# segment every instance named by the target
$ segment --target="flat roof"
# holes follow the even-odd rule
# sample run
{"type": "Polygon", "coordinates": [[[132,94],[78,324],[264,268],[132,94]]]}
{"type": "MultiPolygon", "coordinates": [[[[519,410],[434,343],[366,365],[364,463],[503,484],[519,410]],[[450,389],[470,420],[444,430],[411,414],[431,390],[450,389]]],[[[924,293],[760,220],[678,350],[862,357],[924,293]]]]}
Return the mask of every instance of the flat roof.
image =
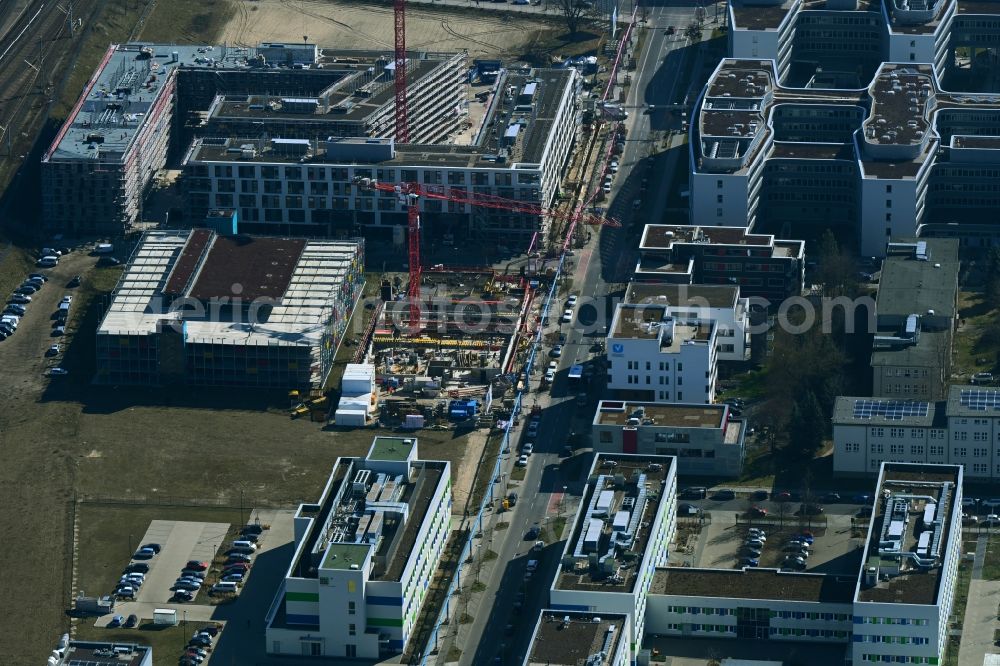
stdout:
{"type": "Polygon", "coordinates": [[[929,66],[884,64],[870,85],[869,92],[872,99],[872,107],[868,118],[864,121],[866,142],[874,144],[908,145],[924,143],[929,126],[927,109],[934,92],[933,69],[929,66]]]}
{"type": "Polygon", "coordinates": [[[152,650],[150,646],[124,642],[70,640],[62,657],[58,662],[58,666],[138,666],[152,650]]]}
{"type": "Polygon", "coordinates": [[[656,526],[655,516],[661,507],[660,500],[666,478],[675,459],[669,456],[598,453],[594,458],[590,476],[563,559],[573,558],[574,564],[562,564],[553,586],[558,589],[602,591],[632,591],[642,566],[624,567],[626,553],[633,555],[640,564],[645,557],[651,527],[656,526]],[[614,545],[612,526],[612,519],[620,510],[630,513],[630,530],[635,528],[628,546],[614,545]],[[591,531],[591,521],[597,517],[588,508],[601,502],[602,496],[610,499],[597,542],[593,542],[594,549],[587,550],[584,539],[591,531]],[[591,566],[588,555],[593,551],[603,558],[603,565],[591,566]],[[620,475],[625,479],[624,487],[616,488],[614,478],[620,475]]]}
{"type": "Polygon", "coordinates": [[[331,542],[327,547],[320,567],[327,569],[346,570],[356,567],[360,568],[367,558],[372,546],[368,544],[360,544],[336,542],[331,542]]]}
{"type": "Polygon", "coordinates": [[[229,63],[222,49],[193,45],[155,44],[145,43],[111,44],[42,161],[67,159],[100,162],[119,162],[143,126],[150,112],[168,87],[166,83],[182,66],[212,69],[210,58],[229,63]],[[175,51],[179,57],[173,59],[175,51]]]}
{"type": "Polygon", "coordinates": [[[759,30],[775,29],[779,27],[796,2],[791,0],[774,4],[753,4],[741,1],[732,3],[733,13],[736,20],[736,28],[759,30]]]}
{"type": "Polygon", "coordinates": [[[887,463],[882,464],[873,515],[858,580],[856,601],[930,605],[937,604],[942,569],[951,550],[948,543],[956,497],[956,489],[961,480],[961,467],[954,465],[887,463]],[[925,531],[933,532],[931,551],[926,553],[919,552],[920,534],[925,531]],[[874,586],[868,583],[866,572],[873,567],[877,569],[874,586]],[[886,549],[886,534],[898,543],[898,549],[886,549]],[[925,510],[930,506],[934,521],[931,525],[926,524],[925,510]],[[912,554],[934,563],[930,566],[922,565],[918,559],[911,559],[912,554]]]}
{"type": "Polygon", "coordinates": [[[693,225],[671,225],[647,224],[644,229],[640,249],[670,249],[674,244],[689,243],[707,244],[771,247],[774,243],[774,236],[750,233],[746,227],[724,227],[693,225]]]}
{"type": "MultiPolygon", "coordinates": [[[[948,335],[946,330],[922,330],[916,343],[892,348],[873,348],[870,366],[875,367],[889,366],[912,367],[936,367],[942,364],[942,350],[948,345],[948,335]]],[[[896,326],[877,327],[875,335],[895,336],[899,334],[900,327],[896,326]]]]}
{"type": "MultiPolygon", "coordinates": [[[[504,72],[504,84],[520,90],[531,83],[537,84],[530,108],[517,105],[518,96],[509,99],[505,94],[492,106],[483,121],[484,130],[492,127],[496,131],[481,131],[479,145],[457,145],[446,143],[401,144],[395,146],[394,155],[386,151],[372,153],[367,157],[329,157],[324,140],[316,141],[308,155],[290,154],[273,150],[269,142],[261,142],[258,137],[221,136],[196,139],[187,154],[186,161],[216,162],[275,163],[314,165],[346,165],[367,164],[453,168],[509,169],[518,164],[527,165],[542,163],[564,98],[572,85],[574,72],[566,69],[538,68],[527,74],[504,72]],[[521,124],[521,131],[514,145],[500,145],[500,141],[512,121],[521,124]],[[234,150],[245,143],[253,144],[257,151],[251,156],[234,150]],[[504,150],[508,156],[502,161],[497,156],[504,150]]],[[[320,122],[326,117],[331,123],[346,117],[339,114],[287,114],[275,119],[284,123],[287,116],[296,119],[320,122]]],[[[256,103],[253,114],[261,114],[264,123],[272,115],[267,107],[259,110],[256,103]]],[[[385,90],[386,95],[392,95],[390,84],[385,90]]]]}
{"type": "Polygon", "coordinates": [[[315,517],[303,542],[305,546],[298,550],[299,558],[291,563],[289,576],[315,578],[319,571],[309,563],[318,561],[321,568],[348,569],[354,564],[361,565],[370,554],[374,561],[369,580],[398,581],[414,550],[419,530],[425,519],[435,492],[449,469],[448,462],[423,460],[406,462],[405,471],[374,471],[366,458],[340,458],[333,470],[320,506],[313,513],[315,517]],[[369,524],[361,520],[365,515],[377,514],[380,507],[401,505],[409,507],[404,518],[392,512],[381,514],[382,518],[369,524]],[[364,484],[366,501],[359,505],[354,499],[355,487],[358,482],[364,484]],[[362,478],[358,475],[367,470],[362,478]]]}
{"type": "Polygon", "coordinates": [[[586,613],[543,610],[536,625],[525,662],[525,666],[608,666],[619,647],[627,616],[613,613],[586,613]],[[603,658],[595,662],[589,660],[600,652],[605,653],[603,658]]]}
{"type": "Polygon", "coordinates": [[[193,229],[189,235],[181,250],[180,254],[174,263],[163,289],[163,294],[181,296],[186,293],[193,277],[210,243],[214,241],[215,235],[210,229],[193,229]]]}
{"type": "MultiPolygon", "coordinates": [[[[244,280],[241,298],[248,303],[247,293],[256,285],[266,287],[265,293],[274,293],[277,285],[286,284],[278,302],[272,307],[265,321],[254,323],[232,319],[212,319],[217,314],[207,307],[204,313],[184,312],[185,341],[191,343],[294,345],[318,346],[334,299],[363,256],[363,242],[304,240],[293,239],[285,255],[286,259],[301,244],[297,262],[273,267],[282,271],[280,280],[269,276],[270,260],[266,252],[254,255],[256,263],[253,267],[224,265],[218,268],[212,266],[212,252],[208,253],[191,293],[197,297],[234,296],[231,286],[244,280]],[[202,279],[206,280],[203,287],[197,286],[202,279]]],[[[149,335],[157,333],[162,322],[179,321],[181,314],[169,311],[163,288],[183,253],[193,232],[189,230],[154,230],[144,234],[113,293],[111,303],[98,329],[98,335],[149,335]]],[[[257,247],[274,248],[276,243],[281,247],[282,239],[263,238],[257,247]]],[[[222,257],[228,261],[234,258],[224,249],[222,257]]]]}
{"type": "Polygon", "coordinates": [[[284,295],[307,242],[303,239],[290,238],[254,237],[242,236],[217,236],[209,249],[203,265],[189,294],[193,298],[201,300],[238,295],[246,301],[262,298],[277,300],[284,295]]]}
{"type": "Polygon", "coordinates": [[[673,404],[600,400],[595,414],[594,425],[617,425],[624,426],[630,418],[639,418],[642,426],[653,427],[702,428],[721,428],[725,423],[727,405],[673,404]]]}
{"type": "Polygon", "coordinates": [[[788,572],[769,569],[700,569],[685,567],[664,567],[655,569],[649,593],[654,594],[716,598],[733,597],[743,599],[757,599],[852,604],[854,578],[821,574],[788,572]]]}
{"type": "Polygon", "coordinates": [[[410,438],[377,436],[374,441],[368,454],[368,458],[372,460],[378,460],[401,461],[406,460],[416,445],[416,439],[410,438]]]}
{"type": "Polygon", "coordinates": [[[835,424],[851,425],[901,427],[909,426],[946,428],[946,414],[943,403],[908,400],[844,396],[837,396],[831,421],[835,424]]]}
{"type": "Polygon", "coordinates": [[[958,135],[952,136],[952,144],[958,148],[975,148],[1000,149],[1000,137],[993,136],[958,135]]]}
{"type": "Polygon", "coordinates": [[[949,387],[947,398],[947,415],[952,416],[960,416],[978,418],[985,416],[994,416],[1000,413],[1000,389],[967,385],[953,385],[949,387]]]}
{"type": "Polygon", "coordinates": [[[697,285],[632,282],[627,287],[624,302],[635,304],[666,304],[675,307],[735,308],[739,297],[739,287],[732,285],[697,285]]]}
{"type": "Polygon", "coordinates": [[[852,161],[856,159],[854,144],[789,142],[781,141],[774,141],[770,158],[822,160],[847,160],[852,161]]]}
{"type": "Polygon", "coordinates": [[[904,317],[910,314],[924,315],[932,309],[936,317],[953,318],[956,312],[957,280],[960,264],[958,256],[959,239],[929,238],[925,239],[902,238],[893,239],[892,243],[913,245],[918,242],[926,244],[928,254],[926,260],[917,258],[914,249],[889,249],[883,263],[878,289],[876,311],[879,319],[888,316],[904,317]]]}
{"type": "Polygon", "coordinates": [[[957,0],[957,14],[982,15],[996,16],[999,12],[996,3],[988,0],[957,0]]]}

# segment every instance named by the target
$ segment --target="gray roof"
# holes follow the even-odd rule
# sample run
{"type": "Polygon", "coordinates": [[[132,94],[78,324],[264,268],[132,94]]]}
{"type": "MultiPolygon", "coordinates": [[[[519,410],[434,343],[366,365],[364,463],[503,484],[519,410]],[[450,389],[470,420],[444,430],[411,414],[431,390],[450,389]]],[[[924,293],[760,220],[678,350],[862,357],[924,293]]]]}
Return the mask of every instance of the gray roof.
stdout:
{"type": "Polygon", "coordinates": [[[849,396],[841,396],[836,399],[832,419],[833,425],[851,425],[905,427],[911,426],[920,427],[946,427],[945,403],[941,402],[925,402],[849,396]],[[873,403],[879,406],[875,409],[864,409],[873,403]],[[855,417],[855,413],[864,415],[855,417]]]}
{"type": "Polygon", "coordinates": [[[960,416],[976,418],[1000,416],[1000,389],[965,385],[952,385],[949,389],[947,399],[947,412],[950,417],[960,416]]]}
{"type": "Polygon", "coordinates": [[[664,296],[665,302],[672,306],[705,306],[713,308],[735,308],[740,287],[731,285],[669,284],[631,282],[627,288],[625,302],[639,304],[664,302],[657,297],[664,296]]]}
{"type": "MultiPolygon", "coordinates": [[[[910,314],[924,314],[933,309],[936,316],[951,318],[955,316],[959,266],[958,251],[959,241],[955,239],[918,239],[927,244],[928,256],[927,261],[919,260],[910,254],[890,253],[883,264],[877,300],[877,313],[879,318],[896,316],[904,317],[910,314]]],[[[893,243],[916,243],[917,239],[894,239],[893,243]]]]}
{"type": "MultiPolygon", "coordinates": [[[[951,352],[948,348],[948,330],[931,330],[923,329],[915,345],[886,349],[877,349],[872,352],[871,367],[888,366],[935,367],[941,366],[951,352]]],[[[896,335],[899,331],[899,327],[879,327],[877,335],[896,335]]]]}
{"type": "Polygon", "coordinates": [[[187,45],[130,43],[109,47],[105,60],[92,79],[44,159],[90,159],[114,162],[120,160],[148,117],[148,113],[167,88],[165,82],[181,67],[212,69],[218,63],[224,66],[236,66],[236,52],[222,47],[187,45]]]}

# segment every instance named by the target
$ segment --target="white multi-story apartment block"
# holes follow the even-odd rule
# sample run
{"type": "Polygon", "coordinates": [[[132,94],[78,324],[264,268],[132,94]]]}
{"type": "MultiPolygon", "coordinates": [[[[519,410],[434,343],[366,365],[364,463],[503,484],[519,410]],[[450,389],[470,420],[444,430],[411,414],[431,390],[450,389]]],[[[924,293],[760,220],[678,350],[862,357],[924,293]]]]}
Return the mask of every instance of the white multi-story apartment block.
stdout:
{"type": "Polygon", "coordinates": [[[598,405],[591,428],[592,446],[595,452],[676,456],[678,474],[687,475],[736,477],[741,473],[745,452],[746,421],[732,419],[729,405],[643,403],[603,400],[598,405]]]}
{"type": "Polygon", "coordinates": [[[885,463],[880,466],[875,505],[858,572],[852,576],[747,568],[735,570],[670,567],[657,569],[649,592],[645,626],[647,634],[718,639],[797,641],[828,644],[819,649],[843,652],[844,659],[856,665],[871,663],[940,664],[945,651],[961,544],[962,468],[957,466],[885,463]]]}
{"type": "Polygon", "coordinates": [[[611,613],[591,613],[575,611],[557,611],[544,608],[539,615],[522,666],[578,666],[583,663],[589,666],[630,666],[633,662],[631,626],[627,615],[611,613]]]}
{"type": "Polygon", "coordinates": [[[634,653],[644,633],[647,593],[657,567],[666,563],[668,545],[673,538],[676,522],[676,467],[674,458],[662,456],[599,454],[594,457],[587,486],[559,567],[549,592],[549,608],[558,613],[569,611],[622,614],[628,616],[628,634],[633,642],[629,650],[634,653]]]}
{"type": "Polygon", "coordinates": [[[829,69],[830,80],[818,78],[800,82],[786,76],[764,48],[753,59],[745,54],[721,61],[699,98],[690,126],[691,224],[737,226],[802,237],[830,228],[855,242],[864,256],[882,256],[887,238],[900,236],[963,235],[967,231],[982,243],[983,216],[993,207],[1000,187],[989,184],[1000,166],[1000,101],[994,96],[949,92],[940,81],[941,68],[914,58],[866,69],[864,77],[829,69]],[[837,78],[855,79],[848,86],[837,78]]]}
{"type": "Polygon", "coordinates": [[[319,502],[300,506],[295,517],[295,553],[266,617],[266,652],[279,655],[381,659],[404,651],[450,531],[451,499],[450,463],[418,460],[417,440],[377,436],[365,458],[338,458],[319,502]]]}
{"type": "Polygon", "coordinates": [[[716,325],[716,349],[718,361],[748,361],[750,351],[749,312],[748,299],[740,298],[740,287],[732,285],[673,284],[632,282],[627,288],[624,302],[639,305],[667,305],[667,315],[682,324],[695,324],[713,321],[716,325]]]}
{"type": "Polygon", "coordinates": [[[852,475],[875,474],[884,461],[929,464],[946,464],[962,466],[966,477],[976,481],[1000,481],[1000,417],[997,410],[1000,405],[1000,390],[971,386],[951,385],[946,401],[930,402],[844,397],[837,398],[833,414],[834,471],[839,474],[852,475]]]}
{"type": "Polygon", "coordinates": [[[717,324],[711,320],[681,323],[671,316],[667,305],[620,303],[616,308],[607,338],[608,362],[608,386],[615,398],[653,402],[676,403],[710,403],[714,402],[717,373],[717,324]]]}

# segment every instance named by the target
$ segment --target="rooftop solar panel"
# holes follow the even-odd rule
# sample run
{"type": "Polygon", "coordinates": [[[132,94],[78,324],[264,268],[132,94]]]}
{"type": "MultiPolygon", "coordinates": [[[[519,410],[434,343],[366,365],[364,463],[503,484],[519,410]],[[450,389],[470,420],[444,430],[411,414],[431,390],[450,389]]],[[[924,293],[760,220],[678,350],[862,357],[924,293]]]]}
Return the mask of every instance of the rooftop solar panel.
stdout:
{"type": "Polygon", "coordinates": [[[896,420],[900,420],[906,417],[927,417],[930,404],[926,402],[883,400],[856,400],[854,403],[853,414],[854,419],[869,419],[880,417],[896,420]]]}
{"type": "Polygon", "coordinates": [[[960,405],[973,410],[982,411],[986,411],[989,409],[1000,410],[1000,391],[987,389],[965,389],[960,392],[960,405]]]}

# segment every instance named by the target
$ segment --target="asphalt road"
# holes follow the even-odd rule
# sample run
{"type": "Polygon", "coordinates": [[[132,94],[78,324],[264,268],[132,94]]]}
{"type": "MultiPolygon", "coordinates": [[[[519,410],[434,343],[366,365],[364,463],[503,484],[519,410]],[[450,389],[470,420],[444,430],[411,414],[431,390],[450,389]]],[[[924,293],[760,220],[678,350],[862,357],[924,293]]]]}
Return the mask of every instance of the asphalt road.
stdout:
{"type": "MultiPolygon", "coordinates": [[[[604,327],[599,320],[610,315],[609,283],[620,281],[630,266],[620,258],[636,246],[642,224],[635,224],[616,229],[605,227],[593,234],[591,242],[573,255],[574,266],[567,273],[575,278],[570,289],[581,298],[574,322],[561,328],[565,341],[554,385],[548,393],[529,393],[525,412],[537,403],[542,409],[542,419],[524,480],[514,488],[508,487],[505,477],[494,497],[500,498],[513,488],[520,497],[513,510],[501,515],[507,529],[491,529],[489,520],[477,547],[496,551],[500,564],[486,583],[483,606],[475,613],[471,626],[472,636],[465,638],[460,664],[521,664],[536,617],[548,601],[548,588],[565,542],[547,543],[541,553],[531,552],[533,541],[524,537],[533,525],[542,528],[561,515],[571,519],[584,486],[584,473],[589,467],[589,456],[580,451],[569,459],[561,455],[574,428],[586,429],[604,383],[595,380],[591,386],[569,386],[566,374],[570,365],[593,362],[593,344],[603,339],[604,327]],[[539,570],[527,580],[525,576],[527,561],[536,558],[540,560],[539,570]],[[578,404],[576,395],[586,391],[586,403],[578,404]]],[[[643,52],[638,55],[638,68],[630,73],[634,80],[624,104],[630,111],[626,147],[618,160],[621,167],[612,187],[609,206],[611,213],[632,211],[634,199],[640,196],[641,178],[649,177],[647,157],[651,154],[656,117],[645,112],[646,104],[663,105],[676,99],[681,69],[663,65],[667,53],[687,46],[685,37],[665,35],[667,25],[685,26],[694,18],[694,6],[651,7],[643,52]]],[[[551,359],[547,346],[538,357],[531,382],[535,386],[551,359]]],[[[506,458],[509,470],[524,439],[520,437],[506,458]]],[[[659,195],[649,204],[658,211],[664,203],[659,195]]],[[[665,182],[671,182],[671,174],[665,171],[656,173],[665,182]]],[[[552,305],[555,312],[562,312],[562,299],[552,305]]],[[[654,182],[648,190],[661,193],[654,182]]],[[[594,378],[602,376],[600,368],[595,369],[594,378]]],[[[522,430],[530,418],[522,417],[522,430]]]]}

